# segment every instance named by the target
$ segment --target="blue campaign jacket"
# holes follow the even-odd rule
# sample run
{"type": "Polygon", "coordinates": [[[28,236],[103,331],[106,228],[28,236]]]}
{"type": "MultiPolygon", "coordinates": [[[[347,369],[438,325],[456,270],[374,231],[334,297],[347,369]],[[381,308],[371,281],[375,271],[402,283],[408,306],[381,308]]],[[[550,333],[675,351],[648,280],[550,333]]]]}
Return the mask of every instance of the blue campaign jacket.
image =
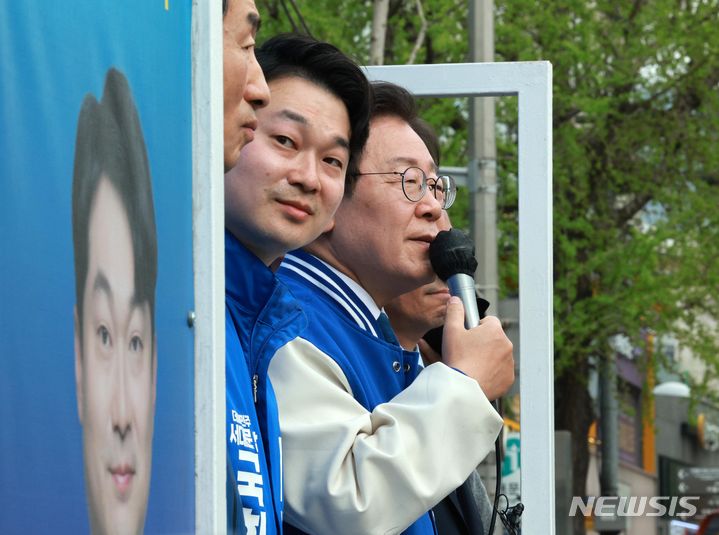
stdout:
{"type": "MultiPolygon", "coordinates": [[[[309,324],[301,336],[334,360],[339,365],[351,387],[353,397],[369,411],[393,398],[410,385],[420,371],[417,352],[403,350],[397,343],[389,343],[382,338],[381,326],[351,288],[319,259],[303,251],[294,251],[286,256],[277,274],[301,304],[309,324]]],[[[404,535],[432,535],[436,534],[432,512],[427,512],[404,531],[404,535]]],[[[285,523],[285,535],[302,532],[285,523]]],[[[395,498],[388,495],[387,500],[395,498]]]]}
{"type": "Polygon", "coordinates": [[[273,535],[282,533],[282,467],[280,433],[275,395],[267,375],[270,359],[280,347],[297,336],[306,325],[306,318],[288,290],[275,276],[270,269],[226,231],[225,240],[226,312],[226,400],[228,533],[273,535]]]}

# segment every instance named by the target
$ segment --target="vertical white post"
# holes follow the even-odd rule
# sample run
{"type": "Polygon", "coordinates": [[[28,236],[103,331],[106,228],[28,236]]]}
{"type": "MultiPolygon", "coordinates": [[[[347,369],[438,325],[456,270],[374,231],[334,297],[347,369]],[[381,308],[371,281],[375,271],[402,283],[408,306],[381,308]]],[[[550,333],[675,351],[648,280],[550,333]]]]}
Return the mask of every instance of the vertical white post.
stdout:
{"type": "Polygon", "coordinates": [[[530,86],[519,91],[519,294],[520,364],[521,473],[521,496],[526,508],[522,522],[529,532],[555,534],[554,424],[553,365],[553,270],[552,169],[552,86],[551,63],[536,63],[530,86]]]}
{"type": "Polygon", "coordinates": [[[192,1],[192,108],[193,168],[193,256],[195,299],[195,389],[194,396],[195,418],[195,532],[224,534],[226,530],[226,506],[225,489],[226,467],[225,422],[225,404],[224,273],[223,122],[222,41],[222,15],[220,1],[192,1]]]}

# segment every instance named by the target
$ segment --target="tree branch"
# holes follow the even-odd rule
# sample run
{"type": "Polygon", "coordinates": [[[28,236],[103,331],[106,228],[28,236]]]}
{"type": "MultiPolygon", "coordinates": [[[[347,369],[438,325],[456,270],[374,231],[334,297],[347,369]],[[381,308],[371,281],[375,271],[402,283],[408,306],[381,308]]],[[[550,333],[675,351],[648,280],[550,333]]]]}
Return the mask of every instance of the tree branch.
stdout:
{"type": "Polygon", "coordinates": [[[427,22],[424,13],[421,0],[416,0],[416,4],[418,15],[420,19],[421,23],[419,31],[412,50],[408,59],[407,64],[412,64],[415,62],[416,56],[423,43],[425,39],[427,27],[427,22]]]}

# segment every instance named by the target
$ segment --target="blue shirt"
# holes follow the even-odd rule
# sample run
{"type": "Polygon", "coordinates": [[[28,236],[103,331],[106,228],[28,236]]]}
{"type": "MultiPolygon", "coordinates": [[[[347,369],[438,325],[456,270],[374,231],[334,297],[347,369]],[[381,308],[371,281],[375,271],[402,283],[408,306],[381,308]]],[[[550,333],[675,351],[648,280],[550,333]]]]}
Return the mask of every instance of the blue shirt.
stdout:
{"type": "Polygon", "coordinates": [[[226,314],[226,401],[228,533],[273,535],[282,533],[282,470],[281,441],[276,400],[267,372],[271,358],[280,347],[297,336],[307,324],[306,318],[289,291],[261,261],[241,244],[236,238],[226,231],[225,238],[226,314]]]}

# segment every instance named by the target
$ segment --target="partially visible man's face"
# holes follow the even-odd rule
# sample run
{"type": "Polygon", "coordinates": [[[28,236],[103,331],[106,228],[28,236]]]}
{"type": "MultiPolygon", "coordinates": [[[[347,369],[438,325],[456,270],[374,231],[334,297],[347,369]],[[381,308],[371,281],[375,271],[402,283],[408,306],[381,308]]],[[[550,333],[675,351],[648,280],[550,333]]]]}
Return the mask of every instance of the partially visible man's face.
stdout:
{"type": "Polygon", "coordinates": [[[156,374],[156,354],[149,303],[136,301],[132,239],[126,211],[116,190],[106,178],[101,178],[92,206],[89,222],[88,269],[84,289],[82,318],[75,312],[75,368],[79,418],[83,428],[84,469],[91,527],[93,533],[139,533],[143,531],[150,481],[156,374]]]}
{"type": "Polygon", "coordinates": [[[230,232],[267,265],[289,251],[306,245],[331,226],[334,214],[343,196],[345,175],[349,158],[349,145],[350,125],[348,113],[343,102],[327,90],[305,79],[291,76],[273,80],[270,84],[272,96],[269,106],[258,112],[259,124],[254,142],[244,147],[237,166],[225,175],[225,223],[230,232]]]}
{"type": "Polygon", "coordinates": [[[410,322],[422,327],[425,332],[444,324],[447,305],[450,295],[446,284],[437,277],[433,282],[401,295],[390,302],[385,308],[393,323],[410,322]]]}
{"type": "MultiPolygon", "coordinates": [[[[438,221],[442,212],[441,206],[429,190],[419,202],[410,202],[403,194],[400,175],[359,176],[352,196],[344,200],[336,213],[336,225],[329,240],[340,261],[382,307],[387,300],[432,281],[434,274],[429,259],[429,245],[438,231],[438,221]]],[[[387,116],[373,119],[370,124],[370,133],[359,167],[361,173],[384,172],[402,172],[411,166],[419,167],[429,176],[435,176],[435,165],[424,143],[406,122],[396,117],[387,116]]]]}
{"type": "Polygon", "coordinates": [[[252,141],[257,124],[255,110],[267,104],[269,93],[262,71],[256,59],[254,50],[255,38],[259,25],[259,15],[253,0],[229,0],[228,10],[223,20],[223,68],[224,90],[224,158],[225,172],[233,167],[237,161],[240,151],[245,144],[252,141]]]}

